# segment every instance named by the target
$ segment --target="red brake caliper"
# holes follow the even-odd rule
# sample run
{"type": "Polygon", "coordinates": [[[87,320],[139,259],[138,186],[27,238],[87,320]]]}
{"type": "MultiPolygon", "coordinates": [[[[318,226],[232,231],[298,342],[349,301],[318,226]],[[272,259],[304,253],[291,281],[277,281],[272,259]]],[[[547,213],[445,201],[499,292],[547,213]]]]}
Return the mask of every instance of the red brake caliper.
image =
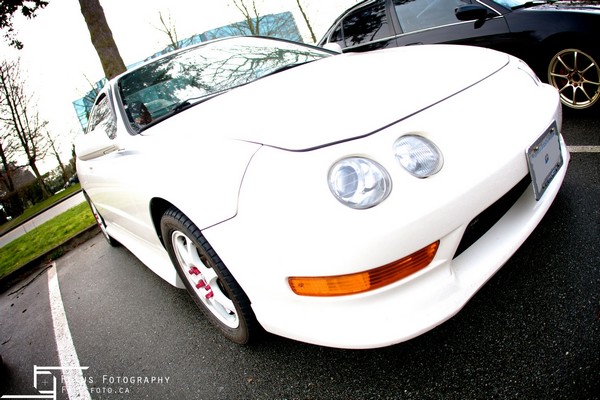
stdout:
{"type": "Polygon", "coordinates": [[[200,276],[200,279],[196,285],[196,288],[199,289],[203,288],[206,292],[205,297],[207,300],[213,298],[214,294],[209,284],[206,283],[203,278],[198,268],[194,266],[192,266],[189,271],[189,274],[193,275],[200,276]]]}

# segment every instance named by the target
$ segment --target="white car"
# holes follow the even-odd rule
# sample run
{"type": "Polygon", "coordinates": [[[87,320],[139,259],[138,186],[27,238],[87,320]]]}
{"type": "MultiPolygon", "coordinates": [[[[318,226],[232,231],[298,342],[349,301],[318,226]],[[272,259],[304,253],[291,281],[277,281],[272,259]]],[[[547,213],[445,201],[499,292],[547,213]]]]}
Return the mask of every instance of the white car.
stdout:
{"type": "Polygon", "coordinates": [[[96,100],[87,132],[76,139],[77,171],[86,196],[107,240],[121,243],[162,278],[178,287],[186,287],[203,312],[231,341],[246,343],[263,330],[304,342],[343,348],[374,348],[401,342],[426,332],[455,315],[519,248],[547,212],[565,177],[570,156],[560,133],[562,118],[559,96],[554,88],[541,82],[525,63],[507,54],[481,48],[445,45],[428,45],[340,55],[315,47],[268,38],[240,37],[209,42],[163,56],[111,80],[96,100]]]}

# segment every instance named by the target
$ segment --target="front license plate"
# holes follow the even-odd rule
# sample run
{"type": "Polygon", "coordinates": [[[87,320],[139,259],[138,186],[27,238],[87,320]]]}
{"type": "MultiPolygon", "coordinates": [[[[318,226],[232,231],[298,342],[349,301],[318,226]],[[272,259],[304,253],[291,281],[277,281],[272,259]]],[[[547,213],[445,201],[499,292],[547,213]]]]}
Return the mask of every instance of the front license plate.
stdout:
{"type": "Polygon", "coordinates": [[[538,139],[527,151],[527,159],[536,200],[539,200],[543,195],[546,189],[563,164],[563,161],[559,137],[559,132],[556,123],[553,123],[538,139]]]}

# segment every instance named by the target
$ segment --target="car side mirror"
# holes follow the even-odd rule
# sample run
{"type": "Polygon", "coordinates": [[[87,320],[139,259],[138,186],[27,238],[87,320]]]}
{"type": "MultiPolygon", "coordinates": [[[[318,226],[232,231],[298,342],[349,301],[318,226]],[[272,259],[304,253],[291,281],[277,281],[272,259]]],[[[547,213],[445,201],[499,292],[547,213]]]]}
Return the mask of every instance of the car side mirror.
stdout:
{"type": "Polygon", "coordinates": [[[84,161],[91,160],[121,149],[117,140],[115,139],[110,139],[104,130],[100,129],[96,129],[86,134],[77,136],[75,140],[75,151],[77,158],[84,161]]]}
{"type": "Polygon", "coordinates": [[[333,42],[329,42],[324,45],[323,46],[324,49],[335,52],[340,54],[343,53],[342,47],[337,43],[333,42]]]}
{"type": "Polygon", "coordinates": [[[457,19],[461,21],[471,21],[475,20],[477,21],[486,20],[488,13],[488,9],[480,5],[464,5],[455,9],[455,14],[457,19]]]}

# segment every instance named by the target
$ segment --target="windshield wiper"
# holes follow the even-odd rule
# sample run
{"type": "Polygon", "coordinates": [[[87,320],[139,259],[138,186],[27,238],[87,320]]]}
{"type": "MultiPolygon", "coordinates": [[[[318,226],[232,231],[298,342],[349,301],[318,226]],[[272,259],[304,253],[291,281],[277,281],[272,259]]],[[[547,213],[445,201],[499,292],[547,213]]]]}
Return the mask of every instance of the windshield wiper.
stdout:
{"type": "Polygon", "coordinates": [[[172,115],[182,111],[192,106],[202,103],[228,91],[229,89],[224,90],[207,95],[192,97],[179,102],[176,106],[171,109],[171,113],[168,115],[172,115]],[[199,101],[193,101],[197,99],[199,101]]]}
{"type": "Polygon", "coordinates": [[[162,121],[187,109],[191,107],[209,100],[230,90],[230,89],[224,90],[207,95],[192,97],[189,98],[180,102],[171,109],[170,112],[164,115],[153,120],[147,124],[142,125],[138,125],[134,127],[137,135],[142,132],[148,128],[162,121]]]}
{"type": "Polygon", "coordinates": [[[529,8],[537,5],[544,4],[550,4],[555,2],[557,0],[545,0],[547,1],[539,0],[532,0],[534,1],[529,1],[519,5],[511,7],[511,10],[515,10],[523,8],[529,8]]]}

